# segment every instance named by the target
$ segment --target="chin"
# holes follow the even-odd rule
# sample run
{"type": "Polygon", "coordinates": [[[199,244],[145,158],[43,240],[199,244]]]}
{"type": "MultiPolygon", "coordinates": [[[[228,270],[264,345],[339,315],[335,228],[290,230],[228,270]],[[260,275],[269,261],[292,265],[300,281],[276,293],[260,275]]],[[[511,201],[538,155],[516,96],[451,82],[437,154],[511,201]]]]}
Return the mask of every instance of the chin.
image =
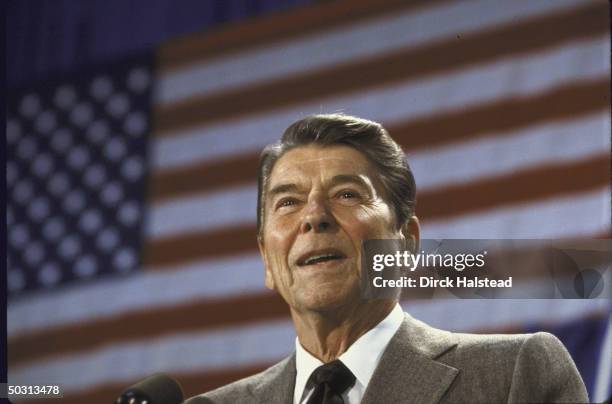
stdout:
{"type": "Polygon", "coordinates": [[[340,291],[339,288],[327,287],[322,287],[312,291],[307,295],[302,297],[300,306],[310,311],[325,312],[333,311],[346,306],[346,305],[358,302],[359,296],[359,291],[354,292],[344,291],[340,291]]]}

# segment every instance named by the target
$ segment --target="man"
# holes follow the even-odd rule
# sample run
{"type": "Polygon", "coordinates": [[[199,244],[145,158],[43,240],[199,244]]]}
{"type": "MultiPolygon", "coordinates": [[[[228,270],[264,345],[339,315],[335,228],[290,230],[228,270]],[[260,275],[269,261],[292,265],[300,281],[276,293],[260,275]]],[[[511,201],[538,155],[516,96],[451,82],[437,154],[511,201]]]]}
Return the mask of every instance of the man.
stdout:
{"type": "Polygon", "coordinates": [[[279,292],[288,305],[297,335],[295,353],[263,372],[191,399],[187,403],[439,403],[588,402],[585,387],[569,354],[555,337],[546,333],[519,335],[477,335],[452,333],[432,328],[402,312],[397,299],[377,300],[362,298],[360,290],[360,252],[363,239],[401,239],[415,250],[419,239],[419,223],[415,213],[415,183],[403,152],[380,124],[346,115],[316,115],[297,121],[286,130],[279,143],[267,147],[261,155],[258,194],[258,241],[265,268],[265,286],[279,292]]]}

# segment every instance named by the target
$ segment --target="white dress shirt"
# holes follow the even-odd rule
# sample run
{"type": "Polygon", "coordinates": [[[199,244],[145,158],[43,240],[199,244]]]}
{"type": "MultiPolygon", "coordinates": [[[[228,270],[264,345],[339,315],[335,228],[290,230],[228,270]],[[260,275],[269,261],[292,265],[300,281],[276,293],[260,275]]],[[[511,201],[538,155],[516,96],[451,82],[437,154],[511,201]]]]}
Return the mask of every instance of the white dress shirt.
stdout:
{"type": "MultiPolygon", "coordinates": [[[[355,384],[343,394],[344,404],[357,404],[361,402],[367,386],[374,372],[380,361],[382,355],[388,344],[403,322],[404,314],[400,306],[396,304],[394,308],[381,322],[358,339],[338,358],[345,366],[349,368],[356,378],[355,384]]],[[[296,337],[296,378],[294,394],[294,404],[305,404],[314,389],[304,392],[308,380],[314,370],[324,363],[305,350],[296,337]]]]}

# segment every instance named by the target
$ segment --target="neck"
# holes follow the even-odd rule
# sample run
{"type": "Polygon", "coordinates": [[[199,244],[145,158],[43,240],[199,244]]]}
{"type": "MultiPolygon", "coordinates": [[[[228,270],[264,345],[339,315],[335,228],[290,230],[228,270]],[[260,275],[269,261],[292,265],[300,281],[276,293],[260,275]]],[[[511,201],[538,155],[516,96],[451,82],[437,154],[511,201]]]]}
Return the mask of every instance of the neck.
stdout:
{"type": "Polygon", "coordinates": [[[372,300],[356,306],[324,311],[310,311],[298,312],[291,309],[291,313],[299,341],[302,347],[324,363],[337,359],[344,352],[360,337],[381,322],[392,310],[396,304],[396,300],[372,300]]]}

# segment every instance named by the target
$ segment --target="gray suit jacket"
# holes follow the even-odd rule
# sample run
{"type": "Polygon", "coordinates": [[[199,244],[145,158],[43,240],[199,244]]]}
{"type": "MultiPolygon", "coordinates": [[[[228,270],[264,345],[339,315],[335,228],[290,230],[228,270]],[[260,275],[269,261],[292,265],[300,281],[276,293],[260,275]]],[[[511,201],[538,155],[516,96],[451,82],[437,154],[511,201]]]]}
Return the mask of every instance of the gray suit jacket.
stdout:
{"type": "MultiPolygon", "coordinates": [[[[556,337],[547,333],[512,335],[483,335],[452,333],[433,328],[407,314],[403,323],[388,345],[363,397],[362,404],[387,403],[465,403],[588,402],[585,386],[568,352],[556,337]]],[[[292,403],[296,371],[294,354],[279,363],[260,373],[235,382],[189,400],[184,404],[292,403]]]]}

